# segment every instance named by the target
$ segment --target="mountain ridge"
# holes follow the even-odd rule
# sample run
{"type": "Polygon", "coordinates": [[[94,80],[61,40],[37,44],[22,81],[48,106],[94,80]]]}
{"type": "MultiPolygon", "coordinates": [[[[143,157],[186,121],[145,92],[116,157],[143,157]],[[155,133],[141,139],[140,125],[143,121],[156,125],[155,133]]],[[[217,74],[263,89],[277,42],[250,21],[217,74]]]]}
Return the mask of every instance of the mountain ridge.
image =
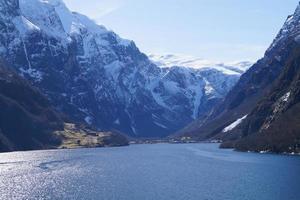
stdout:
{"type": "MultiPolygon", "coordinates": [[[[286,145],[293,144],[290,139],[296,137],[294,132],[289,132],[277,134],[276,142],[270,140],[275,140],[271,133],[273,131],[267,131],[269,136],[265,134],[262,138],[255,134],[264,122],[268,115],[272,116],[270,111],[276,104],[276,102],[289,97],[288,92],[281,95],[288,95],[277,98],[276,93],[280,94],[283,92],[275,88],[287,81],[286,79],[280,79],[286,70],[290,68],[290,62],[297,62],[298,57],[294,55],[298,48],[298,36],[300,33],[300,4],[293,15],[289,16],[273,42],[267,50],[264,57],[252,66],[246,73],[242,75],[239,81],[227,95],[223,101],[207,116],[193,123],[177,134],[201,140],[218,140],[224,142],[222,147],[234,147],[240,150],[271,151],[276,152],[290,152],[286,145]],[[280,147],[280,137],[284,147],[280,147]],[[278,99],[272,107],[274,99],[278,99]],[[246,139],[248,135],[256,135],[246,139]]],[[[273,132],[275,136],[277,132],[274,128],[273,132]]],[[[293,147],[291,147],[295,151],[299,151],[293,147]]]]}
{"type": "Polygon", "coordinates": [[[215,69],[220,71],[226,74],[232,75],[233,74],[237,74],[241,75],[247,71],[253,64],[253,62],[249,61],[242,61],[230,62],[226,63],[222,62],[211,61],[203,59],[196,58],[196,57],[177,54],[165,54],[161,55],[155,54],[150,54],[148,58],[154,62],[154,63],[160,67],[165,68],[169,68],[175,66],[191,68],[199,70],[204,69],[215,69]]]}
{"type": "Polygon", "coordinates": [[[117,34],[95,23],[83,15],[69,11],[63,2],[59,0],[44,1],[40,0],[12,0],[8,1],[0,0],[4,10],[0,16],[0,50],[0,55],[21,75],[42,91],[59,111],[65,113],[75,121],[84,122],[101,130],[117,130],[125,133],[130,136],[139,137],[161,137],[166,136],[179,129],[200,116],[205,115],[215,104],[219,102],[237,81],[240,75],[228,75],[213,69],[202,71],[174,67],[167,69],[160,68],[151,62],[146,55],[140,52],[134,42],[120,38],[117,34]]]}

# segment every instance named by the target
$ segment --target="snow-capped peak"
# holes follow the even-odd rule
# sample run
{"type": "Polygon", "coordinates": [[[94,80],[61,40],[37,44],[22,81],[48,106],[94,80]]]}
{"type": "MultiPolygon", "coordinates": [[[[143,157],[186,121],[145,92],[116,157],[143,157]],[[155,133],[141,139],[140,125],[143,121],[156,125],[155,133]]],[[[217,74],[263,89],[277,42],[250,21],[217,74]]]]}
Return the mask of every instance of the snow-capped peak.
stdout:
{"type": "Polygon", "coordinates": [[[297,7],[295,11],[295,14],[293,15],[298,15],[299,17],[300,13],[300,2],[299,2],[297,7]]]}
{"type": "Polygon", "coordinates": [[[280,44],[285,43],[286,40],[290,37],[294,37],[295,41],[298,42],[299,42],[300,28],[300,2],[299,4],[295,11],[293,15],[288,16],[282,28],[267,51],[268,52],[269,52],[274,48],[280,44]]]}
{"type": "Polygon", "coordinates": [[[54,6],[65,5],[63,1],[61,0],[38,0],[45,3],[47,3],[54,6]]]}
{"type": "MultiPolygon", "coordinates": [[[[57,38],[66,39],[64,38],[69,37],[75,34],[82,34],[82,32],[87,32],[87,34],[100,35],[105,35],[113,33],[108,30],[103,26],[99,25],[91,19],[85,16],[75,12],[71,12],[66,6],[62,0],[19,0],[20,6],[21,14],[33,24],[38,27],[49,35],[55,36],[57,38]]],[[[128,46],[133,42],[128,40],[123,39],[116,35],[115,36],[117,41],[120,45],[124,46],[128,46]]]]}
{"type": "Polygon", "coordinates": [[[176,54],[172,54],[160,55],[152,54],[148,56],[154,63],[163,68],[168,67],[178,66],[183,67],[198,69],[203,69],[212,68],[222,72],[225,74],[232,75],[238,75],[243,73],[248,69],[250,68],[253,63],[254,62],[247,61],[235,62],[225,63],[196,58],[196,57],[184,55],[176,54]]]}

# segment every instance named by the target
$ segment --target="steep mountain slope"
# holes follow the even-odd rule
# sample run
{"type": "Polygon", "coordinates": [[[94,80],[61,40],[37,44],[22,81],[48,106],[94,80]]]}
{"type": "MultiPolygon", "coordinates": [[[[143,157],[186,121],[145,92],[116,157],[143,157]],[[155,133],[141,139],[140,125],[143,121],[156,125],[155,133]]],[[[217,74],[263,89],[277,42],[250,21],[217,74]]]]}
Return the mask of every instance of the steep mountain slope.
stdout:
{"type": "Polygon", "coordinates": [[[243,151],[268,151],[277,152],[300,153],[300,74],[300,41],[296,39],[295,41],[296,45],[291,51],[286,63],[283,71],[276,82],[270,93],[264,98],[258,104],[254,109],[243,121],[239,126],[226,133],[225,138],[226,142],[222,146],[226,147],[230,146],[243,151]]]}
{"type": "Polygon", "coordinates": [[[70,12],[61,0],[0,0],[0,55],[23,76],[29,80],[43,92],[57,109],[76,121],[85,122],[102,130],[118,130],[131,136],[144,137],[158,137],[165,136],[181,128],[193,120],[204,115],[217,103],[223,98],[239,78],[239,74],[232,74],[228,75],[214,69],[198,71],[197,70],[175,67],[163,69],[152,63],[136,46],[132,41],[122,39],[114,33],[96,24],[85,16],[70,12]]]}
{"type": "Polygon", "coordinates": [[[49,104],[45,97],[41,95],[38,91],[34,89],[24,80],[15,73],[6,69],[1,63],[0,68],[0,143],[0,151],[22,150],[37,149],[41,149],[60,144],[60,139],[53,134],[53,131],[63,130],[63,122],[58,115],[49,104]]]}
{"type": "Polygon", "coordinates": [[[275,81],[282,71],[288,60],[290,55],[297,44],[295,42],[295,38],[299,35],[300,27],[300,7],[299,5],[294,14],[288,17],[283,27],[270,47],[266,52],[264,57],[255,64],[246,72],[220,105],[216,107],[210,115],[200,119],[179,132],[179,134],[197,139],[203,140],[211,138],[221,138],[224,134],[224,129],[233,124],[238,124],[244,120],[245,116],[249,115],[260,100],[269,93],[275,81]]]}
{"type": "Polygon", "coordinates": [[[0,152],[6,151],[25,150],[35,150],[51,148],[67,148],[90,147],[115,146],[122,146],[128,144],[128,140],[123,136],[121,134],[109,132],[100,132],[94,131],[84,125],[72,124],[67,124],[63,122],[67,119],[62,119],[62,115],[56,112],[49,102],[37,89],[32,87],[29,83],[17,74],[2,64],[0,64],[0,152]]]}

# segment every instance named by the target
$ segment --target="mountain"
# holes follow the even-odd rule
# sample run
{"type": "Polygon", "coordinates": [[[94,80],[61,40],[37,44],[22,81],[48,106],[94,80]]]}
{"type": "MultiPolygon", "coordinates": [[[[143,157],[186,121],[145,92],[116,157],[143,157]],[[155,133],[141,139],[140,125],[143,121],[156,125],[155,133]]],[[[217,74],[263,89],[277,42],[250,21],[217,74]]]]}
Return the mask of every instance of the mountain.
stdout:
{"type": "Polygon", "coordinates": [[[219,71],[221,71],[225,74],[237,74],[241,75],[247,71],[253,64],[252,62],[248,61],[231,62],[227,63],[212,61],[201,59],[191,56],[176,54],[170,54],[162,55],[150,54],[149,57],[155,64],[161,67],[168,67],[179,66],[197,69],[215,69],[219,71]]]}
{"type": "Polygon", "coordinates": [[[274,85],[270,93],[260,101],[250,114],[237,126],[233,129],[227,132],[230,136],[226,135],[225,143],[221,146],[226,147],[233,147],[239,150],[246,151],[271,152],[282,153],[280,152],[293,153],[300,153],[300,74],[300,41],[296,41],[295,47],[291,51],[286,63],[283,71],[274,85]]]}
{"type": "Polygon", "coordinates": [[[61,118],[50,105],[46,98],[43,96],[26,81],[21,78],[15,73],[6,68],[2,63],[0,66],[0,142],[0,152],[5,151],[18,150],[41,149],[60,144],[60,139],[53,134],[54,131],[63,130],[63,122],[61,118]]]}
{"type": "Polygon", "coordinates": [[[227,93],[238,80],[241,73],[226,74],[216,69],[210,69],[198,70],[180,67],[162,68],[157,66],[144,54],[140,52],[133,41],[123,39],[113,32],[95,23],[87,17],[75,12],[70,12],[61,0],[0,0],[0,56],[22,76],[27,79],[45,95],[56,109],[65,114],[75,122],[84,122],[101,130],[117,130],[135,137],[160,137],[168,135],[181,128],[200,116],[206,115],[227,93]]]}
{"type": "Polygon", "coordinates": [[[125,137],[118,133],[110,132],[101,132],[95,131],[90,128],[83,125],[71,123],[71,122],[53,108],[47,98],[41,94],[39,90],[34,87],[32,87],[30,83],[13,71],[4,64],[0,63],[0,68],[0,152],[23,150],[36,150],[54,148],[68,148],[91,147],[116,146],[121,146],[128,145],[128,141],[125,137]]]}
{"type": "Polygon", "coordinates": [[[297,79],[298,74],[299,44],[298,44],[300,32],[300,7],[299,5],[294,14],[288,17],[284,25],[270,47],[266,52],[264,57],[251,67],[241,78],[238,82],[228,94],[221,104],[219,105],[207,116],[198,120],[179,132],[182,136],[202,140],[213,139],[222,140],[226,142],[223,146],[233,146],[239,149],[248,150],[259,150],[263,149],[278,152],[295,150],[295,146],[300,141],[297,139],[299,131],[297,125],[299,121],[296,114],[294,119],[291,114],[297,111],[297,93],[289,93],[289,90],[298,90],[297,79]],[[279,125],[287,125],[291,123],[291,129],[283,126],[279,129],[279,125]],[[289,123],[285,121],[291,119],[289,123]],[[288,149],[286,145],[291,145],[288,149]],[[293,103],[287,104],[291,101],[293,103]],[[281,145],[285,147],[278,147],[281,145]]]}

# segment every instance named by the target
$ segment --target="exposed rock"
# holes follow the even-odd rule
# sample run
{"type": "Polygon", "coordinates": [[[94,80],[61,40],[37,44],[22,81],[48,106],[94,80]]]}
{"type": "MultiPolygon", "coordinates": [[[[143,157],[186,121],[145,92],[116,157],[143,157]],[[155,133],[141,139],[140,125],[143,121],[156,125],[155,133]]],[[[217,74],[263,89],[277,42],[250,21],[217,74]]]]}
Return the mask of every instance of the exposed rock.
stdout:
{"type": "Polygon", "coordinates": [[[68,115],[73,121],[84,122],[101,130],[118,130],[131,136],[140,137],[160,137],[168,135],[181,128],[195,119],[204,115],[223,98],[239,78],[240,72],[228,75],[217,69],[211,69],[199,70],[174,67],[163,69],[157,66],[145,55],[139,51],[134,42],[122,39],[112,31],[108,31],[105,27],[98,25],[86,17],[77,13],[70,12],[61,0],[20,0],[18,5],[17,0],[0,0],[0,3],[4,5],[0,14],[0,55],[20,74],[29,80],[45,94],[59,111],[68,115]]]}

